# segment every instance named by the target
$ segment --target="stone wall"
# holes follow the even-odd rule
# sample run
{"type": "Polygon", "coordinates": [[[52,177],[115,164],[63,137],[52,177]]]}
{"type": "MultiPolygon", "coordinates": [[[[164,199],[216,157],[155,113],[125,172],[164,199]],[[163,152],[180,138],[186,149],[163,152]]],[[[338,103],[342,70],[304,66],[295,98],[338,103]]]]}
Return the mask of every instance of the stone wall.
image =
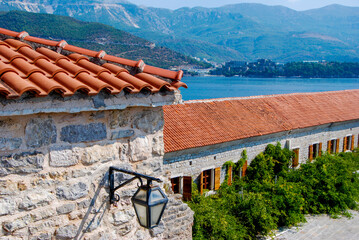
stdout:
{"type": "MultiPolygon", "coordinates": [[[[245,148],[248,156],[248,164],[261,152],[263,152],[268,144],[275,144],[280,141],[282,147],[286,146],[290,149],[300,148],[299,155],[299,162],[303,164],[308,158],[309,145],[316,143],[322,142],[322,150],[327,151],[327,141],[333,139],[340,139],[339,148],[341,152],[343,148],[343,138],[348,135],[354,135],[354,146],[358,147],[359,121],[352,121],[350,122],[336,123],[318,126],[304,129],[300,129],[268,135],[254,137],[226,143],[191,149],[176,152],[166,153],[164,157],[164,169],[171,172],[171,177],[186,176],[190,176],[194,179],[198,178],[201,172],[208,169],[213,169],[218,167],[222,167],[225,162],[230,161],[236,162],[241,158],[241,154],[245,148]]],[[[223,181],[225,169],[222,168],[221,181],[223,181]]]]}
{"type": "MultiPolygon", "coordinates": [[[[92,111],[72,113],[42,113],[16,116],[0,117],[0,222],[1,226],[0,239],[153,239],[191,239],[193,216],[193,212],[180,200],[180,196],[172,194],[168,175],[163,168],[163,156],[164,152],[163,139],[163,112],[161,107],[129,107],[123,110],[92,111]],[[149,230],[139,227],[130,199],[138,187],[136,181],[118,190],[120,200],[117,207],[109,204],[108,191],[108,170],[110,166],[120,167],[161,178],[165,182],[160,185],[165,189],[170,199],[159,227],[149,230]]],[[[122,175],[115,178],[123,179],[122,175]]]]}

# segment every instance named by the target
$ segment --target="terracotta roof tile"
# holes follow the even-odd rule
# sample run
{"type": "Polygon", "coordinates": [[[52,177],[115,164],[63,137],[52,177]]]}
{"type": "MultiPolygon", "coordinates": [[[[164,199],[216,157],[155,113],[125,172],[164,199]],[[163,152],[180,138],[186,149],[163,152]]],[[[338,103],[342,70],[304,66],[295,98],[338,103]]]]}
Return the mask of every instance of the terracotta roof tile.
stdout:
{"type": "Polygon", "coordinates": [[[148,83],[143,81],[142,80],[131,75],[127,72],[119,72],[121,73],[117,74],[117,77],[131,84],[139,91],[140,91],[145,88],[153,92],[156,92],[156,88],[148,83]]]}
{"type": "Polygon", "coordinates": [[[65,96],[70,96],[76,93],[76,91],[81,91],[90,95],[95,95],[104,89],[111,94],[117,94],[124,90],[132,93],[136,93],[145,89],[154,93],[163,88],[168,91],[172,91],[182,87],[187,87],[185,83],[180,82],[183,73],[182,71],[176,72],[145,65],[143,61],[135,61],[108,55],[103,51],[94,51],[70,45],[65,40],[57,41],[49,40],[30,36],[25,32],[20,33],[0,28],[0,34],[4,35],[5,39],[0,42],[0,94],[10,98],[20,97],[24,92],[31,92],[38,96],[46,96],[52,92],[55,91],[65,96]],[[134,76],[129,73],[139,73],[134,76]],[[167,78],[167,81],[160,78],[167,78]]]}
{"type": "Polygon", "coordinates": [[[140,79],[154,87],[158,89],[159,90],[164,87],[166,87],[168,90],[170,86],[170,84],[151,75],[144,73],[138,73],[140,74],[136,74],[135,77],[140,79]]]}
{"type": "Polygon", "coordinates": [[[359,119],[359,112],[357,106],[359,99],[359,90],[316,93],[291,94],[228,99],[221,99],[210,101],[191,101],[176,105],[164,106],[164,117],[165,121],[164,134],[165,152],[172,152],[192,148],[228,142],[241,139],[314,126],[352,120],[359,119]]]}

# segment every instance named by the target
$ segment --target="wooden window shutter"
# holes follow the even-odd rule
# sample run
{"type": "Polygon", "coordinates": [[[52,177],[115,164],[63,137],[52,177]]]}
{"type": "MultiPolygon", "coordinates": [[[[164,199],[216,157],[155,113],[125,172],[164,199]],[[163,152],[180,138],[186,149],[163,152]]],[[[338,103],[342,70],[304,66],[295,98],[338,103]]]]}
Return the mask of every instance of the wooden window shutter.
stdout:
{"type": "Polygon", "coordinates": [[[179,194],[179,182],[180,178],[178,177],[176,178],[172,178],[171,180],[171,184],[173,193],[177,194],[178,192],[179,194]]]}
{"type": "Polygon", "coordinates": [[[184,176],[183,179],[183,200],[187,201],[191,200],[192,186],[192,177],[190,176],[184,176]]]}
{"type": "Polygon", "coordinates": [[[347,137],[344,137],[343,141],[344,139],[343,146],[343,152],[345,152],[347,148],[347,137]]]}
{"type": "Polygon", "coordinates": [[[358,135],[358,149],[359,147],[359,133],[358,135]]]}
{"type": "Polygon", "coordinates": [[[228,185],[231,185],[232,183],[232,166],[229,166],[228,169],[228,185]]]}
{"type": "Polygon", "coordinates": [[[340,139],[337,139],[336,144],[336,153],[339,153],[339,147],[340,139]]]}
{"type": "Polygon", "coordinates": [[[319,156],[323,155],[322,154],[322,143],[320,141],[319,146],[319,156]]]}
{"type": "Polygon", "coordinates": [[[204,183],[203,178],[203,172],[201,172],[200,177],[200,190],[199,188],[200,192],[201,196],[203,193],[203,181],[204,183]]]}
{"type": "Polygon", "coordinates": [[[351,139],[351,151],[355,150],[354,149],[354,137],[352,134],[351,139]]]}
{"type": "Polygon", "coordinates": [[[217,168],[215,168],[215,183],[214,190],[218,190],[220,187],[220,180],[221,168],[219,167],[217,168]]]}
{"type": "Polygon", "coordinates": [[[293,151],[295,155],[293,159],[292,166],[293,167],[297,167],[299,164],[299,148],[295,149],[293,151]]]}
{"type": "Polygon", "coordinates": [[[246,174],[247,166],[248,164],[246,160],[244,164],[243,163],[242,172],[242,176],[243,178],[246,174]]]}
{"type": "Polygon", "coordinates": [[[310,161],[313,160],[313,145],[310,145],[309,148],[309,159],[310,161]]]}
{"type": "Polygon", "coordinates": [[[331,141],[330,139],[327,143],[327,151],[330,155],[331,151],[331,141]]]}

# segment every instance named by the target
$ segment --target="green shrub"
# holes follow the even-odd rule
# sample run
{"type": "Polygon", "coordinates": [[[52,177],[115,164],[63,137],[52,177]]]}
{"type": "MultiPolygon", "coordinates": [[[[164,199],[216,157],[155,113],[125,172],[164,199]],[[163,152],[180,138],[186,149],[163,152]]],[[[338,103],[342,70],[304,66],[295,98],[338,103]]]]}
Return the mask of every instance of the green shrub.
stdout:
{"type": "MultiPolygon", "coordinates": [[[[287,149],[283,149],[278,145],[268,145],[264,152],[255,157],[248,168],[246,177],[241,179],[235,175],[233,183],[230,187],[225,180],[216,195],[208,197],[201,196],[194,186],[192,201],[188,203],[195,213],[194,218],[193,239],[256,239],[258,235],[270,235],[272,230],[282,226],[291,226],[305,221],[304,214],[315,214],[326,213],[335,217],[341,214],[349,216],[348,209],[358,209],[359,195],[359,173],[355,173],[359,170],[359,154],[357,148],[351,153],[341,153],[336,155],[324,154],[313,161],[302,164],[297,171],[289,168],[294,153],[287,149]]],[[[245,151],[239,164],[247,160],[245,151]]],[[[236,163],[234,167],[234,174],[239,171],[236,163]]]]}

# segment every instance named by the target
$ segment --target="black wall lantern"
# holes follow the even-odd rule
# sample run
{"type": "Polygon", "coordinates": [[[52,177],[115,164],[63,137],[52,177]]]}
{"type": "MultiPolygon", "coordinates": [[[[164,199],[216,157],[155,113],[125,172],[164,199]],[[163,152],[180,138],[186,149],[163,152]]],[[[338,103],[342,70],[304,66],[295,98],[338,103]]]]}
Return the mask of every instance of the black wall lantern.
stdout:
{"type": "Polygon", "coordinates": [[[119,195],[115,194],[116,190],[129,183],[136,179],[140,180],[140,185],[138,189],[132,198],[132,202],[139,222],[141,226],[151,229],[159,224],[168,200],[167,196],[163,192],[159,187],[152,187],[152,181],[162,182],[160,179],[127,170],[114,167],[109,167],[109,177],[110,199],[110,203],[114,204],[120,200],[119,195]],[[122,183],[116,187],[114,185],[114,171],[120,172],[134,176],[134,177],[122,183]],[[147,180],[147,184],[143,186],[142,178],[145,178],[147,180]]]}

